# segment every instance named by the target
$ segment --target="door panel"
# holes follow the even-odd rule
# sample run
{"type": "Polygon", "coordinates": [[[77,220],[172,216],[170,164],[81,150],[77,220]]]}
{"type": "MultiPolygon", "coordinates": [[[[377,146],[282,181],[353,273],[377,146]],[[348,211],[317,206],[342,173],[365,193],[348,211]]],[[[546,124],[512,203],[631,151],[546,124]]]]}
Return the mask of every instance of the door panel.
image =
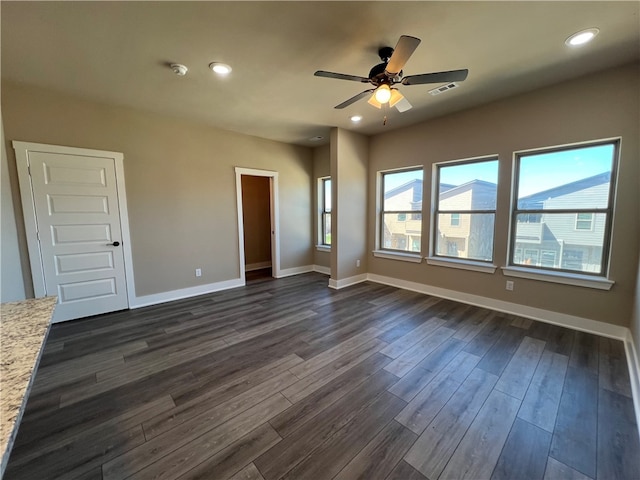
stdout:
{"type": "Polygon", "coordinates": [[[46,295],[58,295],[58,301],[53,320],[59,321],[77,318],[128,308],[123,251],[121,246],[113,246],[112,242],[122,242],[114,158],[39,152],[28,153],[37,226],[39,234],[46,295]]]}

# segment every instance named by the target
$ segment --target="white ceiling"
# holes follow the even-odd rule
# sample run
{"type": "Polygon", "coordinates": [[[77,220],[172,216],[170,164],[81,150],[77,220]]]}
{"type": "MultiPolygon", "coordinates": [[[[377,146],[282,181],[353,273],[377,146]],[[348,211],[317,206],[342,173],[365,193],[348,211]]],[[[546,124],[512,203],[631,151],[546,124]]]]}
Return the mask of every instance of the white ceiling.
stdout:
{"type": "Polygon", "coordinates": [[[1,1],[1,72],[4,79],[40,86],[100,101],[204,122],[220,128],[290,143],[312,145],[308,138],[318,135],[326,137],[332,125],[372,135],[589,73],[640,59],[640,2],[519,2],[15,2],[1,1]],[[380,62],[377,51],[382,45],[394,46],[401,34],[419,37],[423,40],[404,68],[405,75],[466,68],[471,72],[461,87],[433,98],[426,92],[437,85],[399,86],[414,108],[406,113],[390,110],[386,127],[382,125],[383,113],[362,100],[341,111],[332,107],[367,88],[366,84],[314,77],[316,69],[366,76],[373,65],[380,62]],[[563,43],[570,34],[589,27],[599,27],[600,33],[592,43],[580,48],[569,48],[563,43]],[[221,80],[207,68],[214,60],[232,65],[232,75],[221,80]],[[174,62],[185,64],[190,69],[186,77],[175,77],[167,65],[174,62]],[[365,118],[358,126],[351,123],[348,117],[359,112],[365,118]]]}

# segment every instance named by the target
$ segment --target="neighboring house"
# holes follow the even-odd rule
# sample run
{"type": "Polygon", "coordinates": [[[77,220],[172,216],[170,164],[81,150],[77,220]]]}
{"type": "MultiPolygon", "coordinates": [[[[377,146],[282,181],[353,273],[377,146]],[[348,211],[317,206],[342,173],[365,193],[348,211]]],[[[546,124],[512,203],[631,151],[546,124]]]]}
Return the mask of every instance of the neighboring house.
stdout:
{"type": "MultiPolygon", "coordinates": [[[[486,240],[493,238],[494,220],[494,214],[476,214],[442,213],[438,222],[438,243],[437,254],[447,256],[463,258],[470,258],[490,261],[492,257],[493,242],[486,240]]],[[[445,185],[440,185],[439,211],[455,210],[467,211],[474,210],[496,210],[496,184],[476,179],[459,186],[445,185]]]]}
{"type": "Polygon", "coordinates": [[[384,248],[388,248],[409,251],[419,252],[421,248],[422,202],[423,185],[421,180],[415,179],[392,189],[385,193],[384,200],[384,211],[392,211],[417,212],[415,213],[398,213],[384,214],[384,248]]]}
{"type": "Polygon", "coordinates": [[[607,208],[611,173],[607,172],[530,195],[519,200],[519,210],[528,209],[545,210],[543,214],[521,214],[518,219],[514,257],[514,264],[534,265],[589,272],[600,272],[602,256],[606,218],[605,214],[585,213],[553,213],[553,210],[581,208],[586,198],[593,208],[607,208]]]}

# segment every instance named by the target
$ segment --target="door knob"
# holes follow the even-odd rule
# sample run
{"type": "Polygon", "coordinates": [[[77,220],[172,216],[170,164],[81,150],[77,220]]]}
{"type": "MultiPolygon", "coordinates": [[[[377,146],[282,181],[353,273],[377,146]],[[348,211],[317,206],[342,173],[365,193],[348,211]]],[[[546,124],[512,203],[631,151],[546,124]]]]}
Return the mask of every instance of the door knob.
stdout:
{"type": "Polygon", "coordinates": [[[107,246],[114,246],[116,247],[120,245],[120,242],[116,241],[112,242],[114,243],[107,244],[107,246]]]}

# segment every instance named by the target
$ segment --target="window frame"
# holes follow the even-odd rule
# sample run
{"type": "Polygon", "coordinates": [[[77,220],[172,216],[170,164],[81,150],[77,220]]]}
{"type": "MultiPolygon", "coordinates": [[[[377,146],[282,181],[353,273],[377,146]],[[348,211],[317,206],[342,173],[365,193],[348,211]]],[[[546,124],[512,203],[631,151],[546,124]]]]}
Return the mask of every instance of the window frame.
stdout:
{"type": "MultiPolygon", "coordinates": [[[[384,238],[384,221],[385,215],[405,215],[405,219],[410,219],[416,221],[415,215],[420,213],[420,223],[421,221],[420,235],[422,240],[424,228],[423,220],[424,198],[424,166],[415,166],[396,169],[379,171],[379,189],[378,194],[379,208],[377,219],[378,223],[376,235],[377,239],[377,251],[384,254],[415,256],[421,258],[422,252],[422,244],[419,251],[414,251],[397,249],[385,247],[384,238]],[[386,175],[404,173],[413,171],[422,173],[421,178],[423,190],[422,191],[422,208],[420,211],[414,210],[384,210],[385,201],[385,179],[386,175]]],[[[407,246],[412,243],[410,235],[407,235],[407,246]]]]}
{"type": "Polygon", "coordinates": [[[620,157],[620,148],[621,138],[613,138],[562,145],[514,152],[513,157],[512,197],[509,232],[509,245],[507,257],[507,269],[517,269],[539,275],[562,275],[570,277],[583,277],[597,279],[608,279],[609,273],[611,250],[611,242],[613,234],[613,214],[615,210],[615,196],[617,185],[617,175],[620,157]],[[518,196],[521,158],[527,156],[574,150],[600,146],[612,144],[613,148],[608,197],[608,204],[606,208],[564,209],[530,209],[522,210],[518,209],[518,196]],[[563,258],[558,259],[559,267],[532,266],[514,263],[514,256],[516,241],[517,218],[519,214],[541,214],[541,221],[544,214],[575,214],[574,231],[592,231],[595,224],[596,214],[605,214],[605,220],[600,269],[600,273],[562,268],[563,258]],[[590,230],[576,230],[578,213],[592,213],[592,226],[590,230]]]}
{"type": "Polygon", "coordinates": [[[318,222],[318,246],[325,249],[331,249],[331,243],[326,243],[325,238],[326,219],[326,215],[332,216],[332,209],[326,210],[326,182],[331,182],[331,177],[329,176],[318,178],[318,213],[319,217],[318,222]]]}
{"type": "MultiPolygon", "coordinates": [[[[498,155],[489,155],[480,157],[434,163],[433,168],[432,205],[432,223],[430,243],[430,259],[435,260],[449,261],[450,260],[490,266],[495,260],[495,250],[496,228],[497,208],[498,204],[497,197],[497,191],[499,184],[500,161],[498,155]],[[496,209],[492,210],[439,210],[440,201],[439,196],[440,174],[440,169],[450,167],[484,162],[495,161],[498,165],[498,176],[496,186],[496,209]],[[438,240],[438,217],[443,214],[456,214],[460,215],[471,214],[493,214],[494,218],[493,227],[493,235],[491,249],[491,259],[487,260],[483,260],[438,254],[437,250],[438,240]]],[[[460,227],[461,220],[459,216],[459,220],[457,225],[448,225],[454,227],[460,227]]]]}

